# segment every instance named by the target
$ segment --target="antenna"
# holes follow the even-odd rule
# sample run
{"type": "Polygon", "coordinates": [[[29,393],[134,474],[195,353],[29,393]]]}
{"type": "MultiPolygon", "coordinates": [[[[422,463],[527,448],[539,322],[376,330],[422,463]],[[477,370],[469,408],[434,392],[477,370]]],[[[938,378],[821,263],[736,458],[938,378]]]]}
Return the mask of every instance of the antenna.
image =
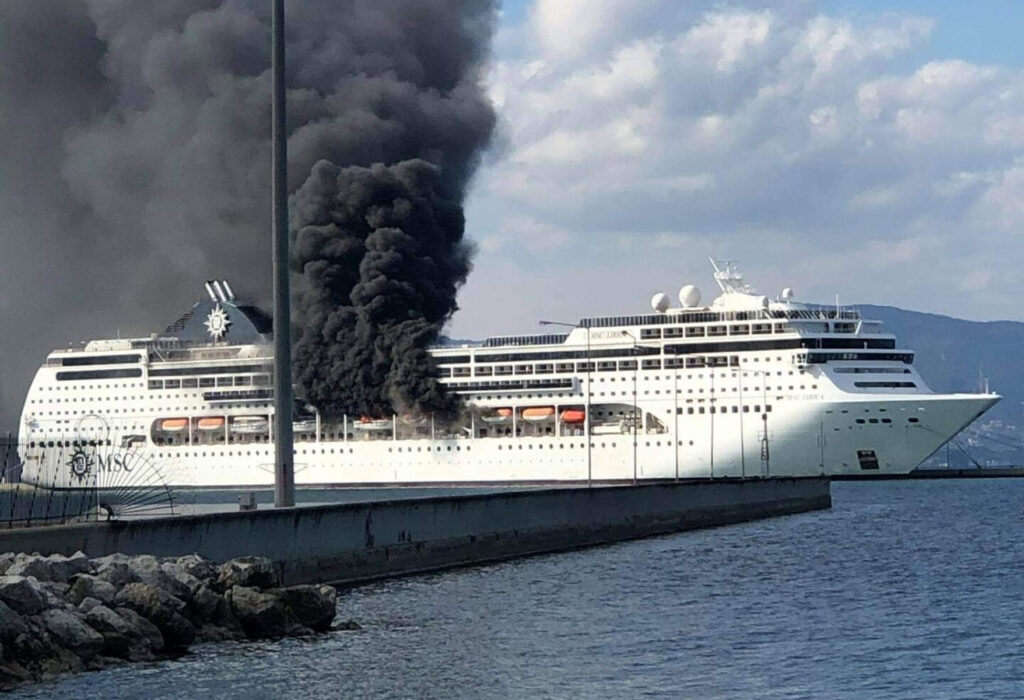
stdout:
{"type": "Polygon", "coordinates": [[[709,259],[715,271],[714,278],[723,294],[737,293],[742,294],[752,294],[755,290],[744,282],[743,276],[737,269],[735,265],[735,261],[729,260],[723,260],[717,261],[709,256],[709,259]],[[723,263],[721,268],[718,263],[723,263]]]}

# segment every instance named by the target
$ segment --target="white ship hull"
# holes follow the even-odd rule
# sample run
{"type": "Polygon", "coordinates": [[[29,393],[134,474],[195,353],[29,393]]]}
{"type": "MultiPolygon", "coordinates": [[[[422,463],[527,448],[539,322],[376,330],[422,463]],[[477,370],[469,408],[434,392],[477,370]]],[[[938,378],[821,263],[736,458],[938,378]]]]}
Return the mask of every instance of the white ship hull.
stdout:
{"type": "MultiPolygon", "coordinates": [[[[699,416],[679,415],[678,434],[637,434],[635,443],[630,433],[593,435],[589,455],[584,436],[370,440],[366,439],[296,441],[295,483],[308,487],[515,484],[547,484],[644,480],[831,475],[895,475],[909,472],[997,401],[996,397],[934,394],[901,400],[794,403],[767,416],[738,413],[699,416]],[[857,456],[872,450],[878,465],[865,467],[857,456]],[[879,416],[891,417],[891,423],[880,423],[879,416]]],[[[273,444],[215,445],[188,455],[173,455],[160,447],[57,446],[28,451],[22,475],[26,482],[48,487],[83,488],[166,485],[177,487],[269,487],[273,485],[273,444]],[[80,455],[78,471],[70,467],[76,454],[80,455]]],[[[120,444],[120,435],[114,430],[112,444],[120,444]]]]}

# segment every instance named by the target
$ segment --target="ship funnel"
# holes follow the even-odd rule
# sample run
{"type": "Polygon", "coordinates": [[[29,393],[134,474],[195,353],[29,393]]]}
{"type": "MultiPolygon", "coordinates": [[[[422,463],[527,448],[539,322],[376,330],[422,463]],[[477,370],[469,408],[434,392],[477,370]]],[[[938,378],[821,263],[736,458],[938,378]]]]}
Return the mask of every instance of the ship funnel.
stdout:
{"type": "Polygon", "coordinates": [[[216,302],[218,299],[216,294],[214,290],[212,282],[208,280],[204,284],[205,288],[209,295],[211,300],[216,302]]]}
{"type": "Polygon", "coordinates": [[[221,283],[229,301],[233,301],[237,298],[234,293],[227,280],[221,280],[221,283]]]}
{"type": "Polygon", "coordinates": [[[228,301],[228,300],[221,285],[220,281],[214,280],[212,283],[217,296],[217,300],[224,302],[228,301]]]}

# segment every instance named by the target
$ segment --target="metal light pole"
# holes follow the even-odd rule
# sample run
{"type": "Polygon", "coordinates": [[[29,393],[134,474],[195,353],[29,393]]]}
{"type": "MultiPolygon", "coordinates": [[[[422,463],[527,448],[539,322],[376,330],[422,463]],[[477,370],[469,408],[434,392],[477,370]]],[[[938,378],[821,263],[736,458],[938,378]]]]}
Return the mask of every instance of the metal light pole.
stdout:
{"type": "Polygon", "coordinates": [[[273,97],[273,240],[274,343],[275,341],[274,372],[275,419],[274,424],[275,456],[275,507],[294,507],[294,456],[293,445],[289,267],[286,103],[284,19],[284,0],[273,0],[272,33],[273,97]]]}
{"type": "MultiPolygon", "coordinates": [[[[742,381],[742,374],[747,373],[762,376],[762,412],[761,416],[763,431],[763,435],[761,445],[761,457],[763,473],[762,476],[767,476],[770,469],[769,464],[768,427],[767,429],[767,376],[771,375],[762,370],[749,370],[737,369],[741,376],[741,383],[742,381]]],[[[742,383],[741,384],[741,405],[742,403],[742,383]]],[[[741,440],[742,438],[742,429],[741,431],[741,440]]]]}
{"type": "Polygon", "coordinates": [[[745,405],[743,399],[743,378],[744,370],[737,368],[738,378],[740,411],[739,415],[740,431],[741,465],[741,478],[745,478],[745,443],[744,422],[743,418],[745,405]]]}
{"type": "MultiPolygon", "coordinates": [[[[591,358],[590,329],[589,325],[584,327],[586,331],[587,343],[585,367],[586,365],[586,382],[587,386],[585,400],[584,430],[586,441],[587,469],[587,482],[588,488],[592,486],[591,429],[591,409],[590,405],[591,387],[591,358]]],[[[538,324],[546,326],[551,325],[567,327],[574,329],[580,325],[547,320],[541,320],[538,324]]]]}
{"type": "Polygon", "coordinates": [[[674,355],[673,364],[673,397],[674,401],[673,405],[674,427],[674,472],[675,480],[679,481],[679,448],[681,441],[679,433],[679,417],[680,409],[678,403],[678,372],[679,354],[677,350],[674,355]]]}
{"type": "Polygon", "coordinates": [[[639,356],[637,351],[638,345],[638,340],[633,334],[623,329],[620,334],[628,336],[633,340],[633,358],[634,366],[633,389],[633,416],[632,420],[633,450],[633,484],[637,484],[637,473],[638,469],[637,462],[637,420],[638,406],[637,385],[639,361],[639,356]]]}

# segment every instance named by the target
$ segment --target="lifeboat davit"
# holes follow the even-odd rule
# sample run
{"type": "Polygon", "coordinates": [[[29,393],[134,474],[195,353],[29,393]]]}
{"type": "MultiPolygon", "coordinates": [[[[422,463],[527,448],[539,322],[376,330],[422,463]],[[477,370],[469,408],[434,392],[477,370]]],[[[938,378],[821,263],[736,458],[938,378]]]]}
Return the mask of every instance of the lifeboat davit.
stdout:
{"type": "Polygon", "coordinates": [[[584,410],[578,409],[567,409],[562,411],[560,418],[563,423],[572,424],[581,424],[585,422],[586,415],[584,410]]]}
{"type": "Polygon", "coordinates": [[[202,431],[211,431],[223,428],[225,421],[223,417],[207,417],[198,419],[197,424],[197,428],[202,431]]]}
{"type": "Polygon", "coordinates": [[[513,412],[513,408],[497,408],[493,412],[481,416],[482,420],[487,423],[493,423],[498,424],[510,422],[512,418],[513,412]]]}
{"type": "Polygon", "coordinates": [[[171,419],[164,419],[160,425],[161,430],[169,432],[177,432],[185,430],[188,424],[188,420],[185,418],[175,418],[171,419]]]}
{"type": "Polygon", "coordinates": [[[532,407],[523,409],[521,415],[524,420],[532,422],[540,422],[549,420],[553,418],[555,411],[554,407],[548,406],[543,407],[532,407]]]}

